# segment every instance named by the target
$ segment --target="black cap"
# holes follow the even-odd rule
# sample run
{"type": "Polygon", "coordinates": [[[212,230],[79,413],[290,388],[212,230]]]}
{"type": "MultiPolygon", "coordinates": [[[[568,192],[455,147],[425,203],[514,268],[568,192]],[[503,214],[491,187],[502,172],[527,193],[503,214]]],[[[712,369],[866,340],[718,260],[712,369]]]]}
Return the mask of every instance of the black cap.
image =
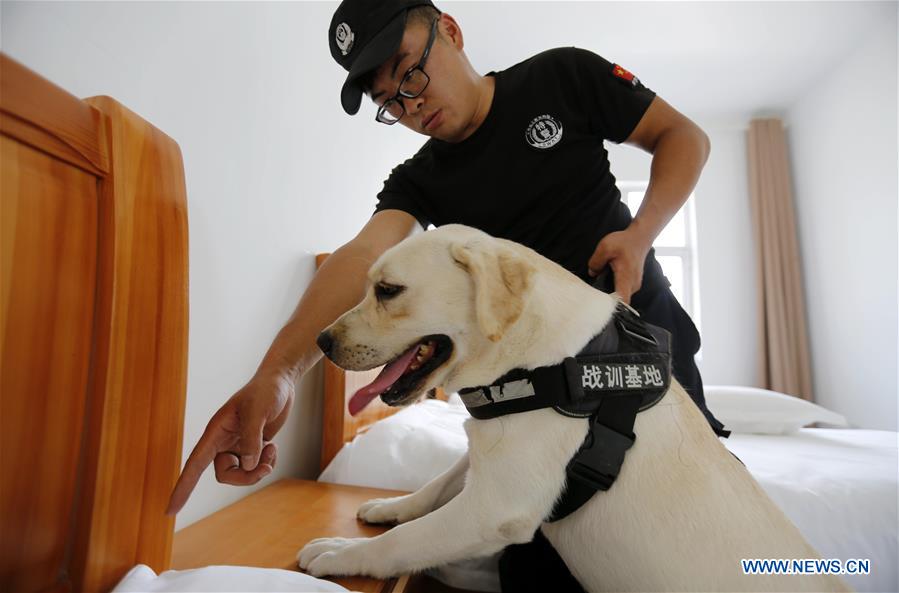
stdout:
{"type": "Polygon", "coordinates": [[[378,67],[393,55],[399,47],[404,34],[407,9],[421,5],[435,6],[430,0],[344,0],[335,12],[329,28],[329,43],[331,54],[338,63],[349,72],[341,92],[341,104],[350,116],[358,112],[363,92],[359,79],[368,72],[378,67]]]}

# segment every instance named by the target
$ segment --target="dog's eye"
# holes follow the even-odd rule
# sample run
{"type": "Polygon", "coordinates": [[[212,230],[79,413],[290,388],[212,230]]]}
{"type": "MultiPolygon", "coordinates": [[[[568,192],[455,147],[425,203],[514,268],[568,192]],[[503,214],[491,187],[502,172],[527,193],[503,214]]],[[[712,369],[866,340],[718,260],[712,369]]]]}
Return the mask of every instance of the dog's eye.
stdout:
{"type": "Polygon", "coordinates": [[[376,298],[379,300],[386,300],[394,297],[403,291],[406,287],[384,284],[377,284],[374,289],[376,298]]]}

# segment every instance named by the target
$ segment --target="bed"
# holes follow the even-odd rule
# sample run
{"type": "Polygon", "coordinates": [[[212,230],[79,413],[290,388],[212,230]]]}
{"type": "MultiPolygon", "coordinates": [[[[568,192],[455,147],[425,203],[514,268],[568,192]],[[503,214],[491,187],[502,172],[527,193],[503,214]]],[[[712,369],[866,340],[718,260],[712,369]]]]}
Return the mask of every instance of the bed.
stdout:
{"type": "MultiPolygon", "coordinates": [[[[818,406],[776,392],[736,386],[706,386],[706,399],[719,418],[735,432],[722,443],[741,459],[760,484],[824,558],[871,560],[871,572],[867,575],[845,575],[847,582],[858,591],[898,591],[899,587],[897,530],[899,494],[899,457],[897,432],[844,428],[804,427],[808,425],[838,426],[847,424],[841,416],[818,406]]],[[[470,416],[456,393],[426,400],[404,409],[389,408],[377,399],[355,419],[346,412],[346,401],[356,387],[369,383],[379,369],[362,373],[345,372],[326,361],[324,414],[330,418],[323,430],[323,471],[318,480],[331,483],[414,491],[450,467],[468,449],[463,424],[470,416]]],[[[450,564],[427,571],[428,578],[462,590],[499,591],[497,556],[450,564]]]]}

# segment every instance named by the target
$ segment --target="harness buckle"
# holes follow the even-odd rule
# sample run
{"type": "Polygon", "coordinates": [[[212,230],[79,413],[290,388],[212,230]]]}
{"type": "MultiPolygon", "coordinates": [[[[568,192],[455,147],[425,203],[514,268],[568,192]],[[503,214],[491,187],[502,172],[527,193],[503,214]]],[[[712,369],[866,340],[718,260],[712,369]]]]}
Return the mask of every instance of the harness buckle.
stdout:
{"type": "Polygon", "coordinates": [[[584,445],[571,460],[567,467],[567,472],[570,477],[600,490],[608,490],[617,478],[624,460],[625,454],[635,441],[635,434],[623,435],[600,423],[594,419],[584,445]]]}
{"type": "Polygon", "coordinates": [[[633,339],[648,345],[654,348],[659,348],[659,343],[655,336],[644,326],[644,322],[638,318],[629,318],[625,315],[616,315],[615,320],[616,325],[621,332],[633,339]]]}

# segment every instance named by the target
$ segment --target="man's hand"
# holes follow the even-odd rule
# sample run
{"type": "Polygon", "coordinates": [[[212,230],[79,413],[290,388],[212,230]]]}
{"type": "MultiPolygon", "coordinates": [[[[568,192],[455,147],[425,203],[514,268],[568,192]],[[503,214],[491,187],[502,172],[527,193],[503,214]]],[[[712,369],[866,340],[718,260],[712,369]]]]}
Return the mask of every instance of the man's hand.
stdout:
{"type": "Polygon", "coordinates": [[[588,272],[591,277],[595,277],[607,264],[611,267],[614,275],[615,292],[624,302],[629,304],[631,296],[641,288],[645,261],[652,243],[640,232],[632,226],[627,229],[609,234],[602,239],[588,262],[588,272]]]}
{"type": "Polygon", "coordinates": [[[166,514],[176,514],[185,504],[205,469],[214,461],[217,482],[235,485],[253,485],[273,471],[277,456],[277,446],[270,441],[285,422],[292,404],[295,386],[293,381],[287,375],[272,374],[254,377],[249,383],[236,393],[215,413],[188,459],[173,491],[166,514]]]}

